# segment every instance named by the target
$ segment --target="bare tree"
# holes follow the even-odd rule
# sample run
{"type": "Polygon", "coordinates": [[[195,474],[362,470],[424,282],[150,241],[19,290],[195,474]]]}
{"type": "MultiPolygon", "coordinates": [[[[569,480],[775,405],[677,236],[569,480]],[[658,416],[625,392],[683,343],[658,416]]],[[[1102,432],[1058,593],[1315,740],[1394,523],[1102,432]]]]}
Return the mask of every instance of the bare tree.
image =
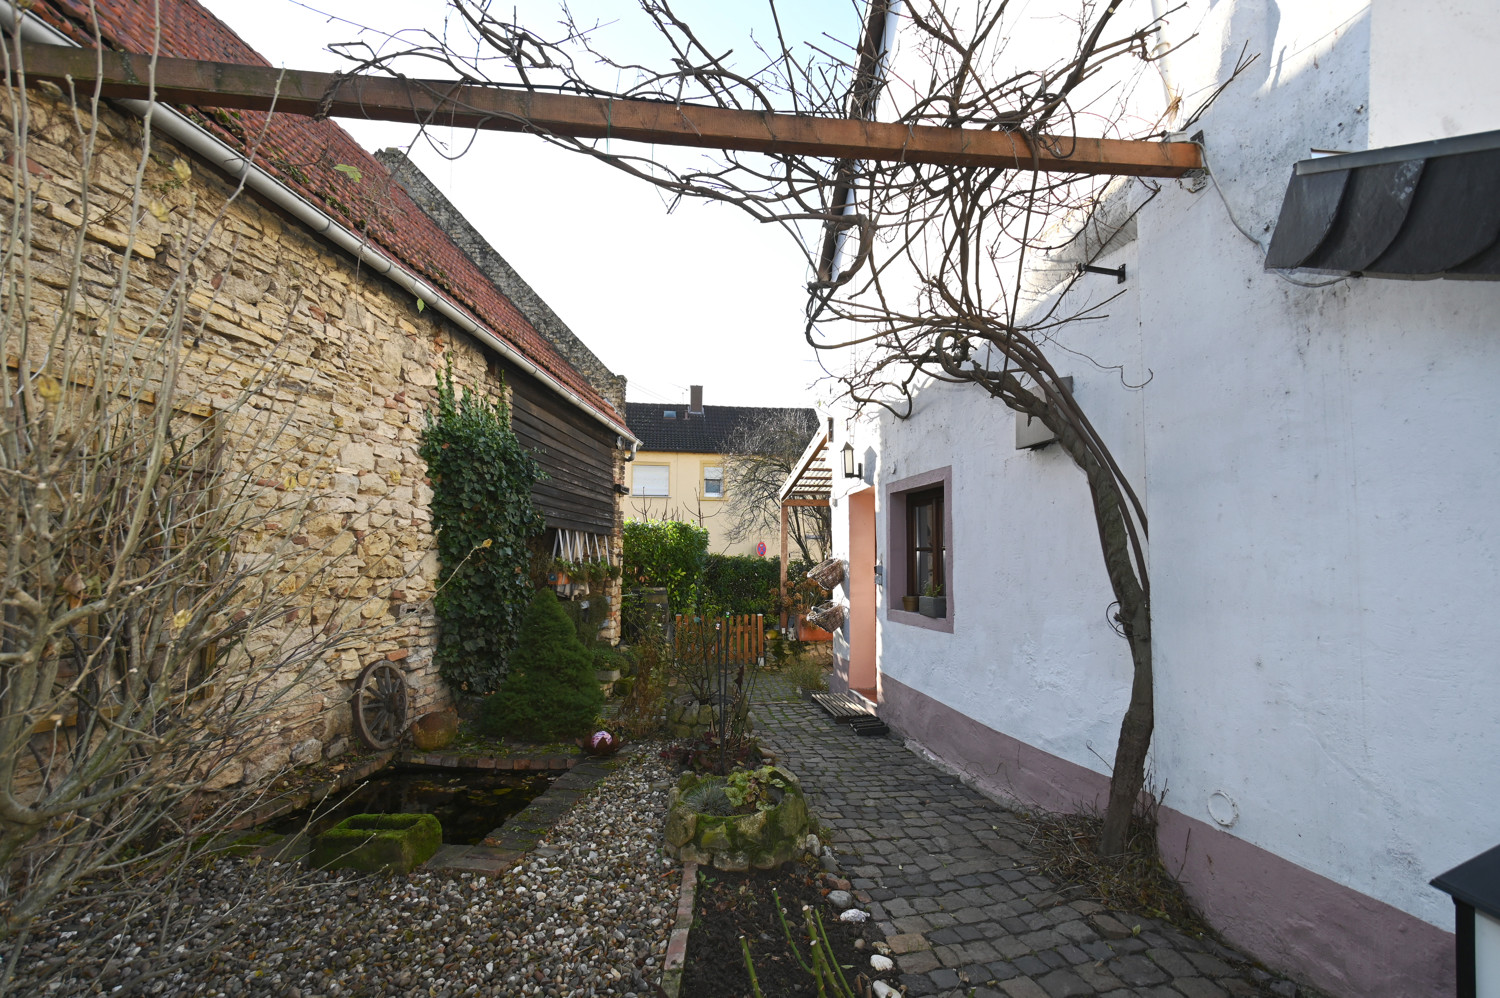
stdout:
{"type": "MultiPolygon", "coordinates": [[[[737,542],[781,530],[779,492],[818,428],[808,410],[788,408],[764,408],[739,423],[725,442],[725,508],[730,525],[725,534],[730,541],[737,542]]],[[[810,565],[822,560],[831,529],[831,512],[827,507],[790,507],[788,525],[790,539],[795,542],[805,563],[810,565]]]]}
{"type": "MultiPolygon", "coordinates": [[[[3,105],[3,241],[0,245],[0,947],[0,993],[38,987],[57,966],[16,979],[27,940],[102,892],[114,898],[107,917],[84,921],[101,955],[129,945],[128,927],[150,919],[163,941],[174,937],[171,880],[196,866],[194,840],[218,832],[262,797],[251,764],[286,712],[311,695],[309,668],[361,635],[357,601],[335,606],[313,600],[336,561],[301,529],[311,491],[298,486],[297,468],[326,449],[333,425],[276,413],[266,394],[282,390],[276,355],[215,370],[195,348],[234,258],[224,254],[228,208],[241,192],[209,180],[205,197],[190,164],[154,144],[151,117],[134,123],[102,108],[92,94],[33,94],[12,86],[3,105]]],[[[0,63],[19,72],[19,48],[6,43],[0,63]]],[[[163,944],[160,968],[182,957],[163,944]]]]}
{"type": "MultiPolygon", "coordinates": [[[[1036,261],[1077,238],[1107,190],[1107,182],[1089,175],[897,162],[859,162],[827,156],[725,152],[705,161],[538,131],[542,137],[681,196],[726,202],[789,232],[813,272],[805,335],[855,406],[878,406],[904,419],[918,390],[934,381],[971,385],[1005,406],[1043,421],[1080,469],[1092,500],[1104,563],[1115,600],[1109,615],[1128,646],[1133,672],[1129,705],[1122,723],[1099,851],[1119,854],[1144,783],[1144,764],[1154,725],[1150,598],[1144,508],[1101,434],[1059,377],[1048,355],[1066,325],[1099,317],[1108,303],[1074,293],[1074,277],[1042,297],[1027,277],[1036,261]]],[[[890,85],[882,43],[892,3],[871,0],[858,40],[841,50],[829,42],[794,51],[781,32],[773,0],[774,37],[743,47],[701,36],[663,0],[640,0],[640,8],[671,49],[671,61],[654,67],[612,57],[597,40],[597,26],[579,25],[566,12],[557,38],[505,20],[474,0],[451,0],[474,38],[463,46],[432,35],[407,35],[378,48],[355,42],[343,50],[360,64],[422,75],[422,60],[435,60],[464,79],[527,89],[558,89],[617,100],[685,102],[816,116],[869,119],[1010,133],[1032,150],[1067,160],[1079,146],[1085,123],[1096,137],[1160,138],[1162,123],[1129,118],[1123,109],[1154,58],[1148,47],[1159,18],[1117,31],[1114,19],[1120,4],[1077,0],[1070,29],[1012,48],[1018,15],[1005,0],[913,0],[900,6],[905,42],[919,53],[922,77],[901,79],[901,103],[881,108],[890,85]]]]}

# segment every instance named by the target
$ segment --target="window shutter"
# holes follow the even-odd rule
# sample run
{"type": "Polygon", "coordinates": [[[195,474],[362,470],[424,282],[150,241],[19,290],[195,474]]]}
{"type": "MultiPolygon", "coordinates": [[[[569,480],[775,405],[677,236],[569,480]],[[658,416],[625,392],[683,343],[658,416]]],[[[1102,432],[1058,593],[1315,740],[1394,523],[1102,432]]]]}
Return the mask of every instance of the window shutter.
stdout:
{"type": "Polygon", "coordinates": [[[668,467],[664,465],[638,465],[634,468],[632,494],[638,496],[654,496],[663,497],[668,496],[668,467]]]}

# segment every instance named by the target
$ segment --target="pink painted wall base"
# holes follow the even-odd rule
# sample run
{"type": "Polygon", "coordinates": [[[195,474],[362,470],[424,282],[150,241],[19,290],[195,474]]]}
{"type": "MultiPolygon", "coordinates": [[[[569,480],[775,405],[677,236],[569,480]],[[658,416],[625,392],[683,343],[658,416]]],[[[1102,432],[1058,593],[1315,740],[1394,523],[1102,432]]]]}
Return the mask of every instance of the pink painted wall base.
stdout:
{"type": "MultiPolygon", "coordinates": [[[[1226,940],[1263,962],[1345,998],[1445,998],[1455,993],[1455,936],[1412,915],[1335,882],[1197,819],[1163,806],[1159,813],[1158,841],[1167,867],[1177,872],[1187,894],[1226,940]]],[[[880,715],[893,729],[972,778],[978,789],[1026,805],[1052,810],[1102,809],[1107,799],[1108,778],[993,729],[884,674],[880,715]]]]}

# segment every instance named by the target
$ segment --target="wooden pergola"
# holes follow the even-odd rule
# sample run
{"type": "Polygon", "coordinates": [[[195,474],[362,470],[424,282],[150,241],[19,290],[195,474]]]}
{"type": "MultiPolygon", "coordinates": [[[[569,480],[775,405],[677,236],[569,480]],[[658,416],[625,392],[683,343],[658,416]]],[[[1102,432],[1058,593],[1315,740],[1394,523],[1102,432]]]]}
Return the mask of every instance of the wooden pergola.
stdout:
{"type": "Polygon", "coordinates": [[[143,55],[66,46],[25,43],[12,77],[32,85],[44,81],[87,95],[97,87],[103,97],[153,100],[199,106],[548,134],[860,161],[871,160],[1083,174],[1177,177],[1203,167],[1200,147],[1190,142],[1122,140],[1029,134],[1020,130],[922,126],[744,110],[652,100],[612,99],[438,80],[318,72],[143,55]]]}
{"type": "Polygon", "coordinates": [[[787,589],[787,567],[789,555],[788,510],[797,507],[829,507],[833,474],[829,459],[830,432],[826,425],[809,444],[782,485],[778,495],[780,510],[780,597],[784,606],[787,589]]]}

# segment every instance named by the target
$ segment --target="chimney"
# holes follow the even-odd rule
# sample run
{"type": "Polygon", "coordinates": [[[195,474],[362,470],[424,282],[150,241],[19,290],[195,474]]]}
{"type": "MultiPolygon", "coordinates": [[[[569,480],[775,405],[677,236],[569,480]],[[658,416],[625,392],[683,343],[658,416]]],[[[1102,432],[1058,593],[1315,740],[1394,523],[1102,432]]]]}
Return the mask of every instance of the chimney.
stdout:
{"type": "Polygon", "coordinates": [[[701,416],[704,414],[703,403],[703,389],[701,385],[690,385],[690,403],[688,409],[688,416],[701,416]]]}

